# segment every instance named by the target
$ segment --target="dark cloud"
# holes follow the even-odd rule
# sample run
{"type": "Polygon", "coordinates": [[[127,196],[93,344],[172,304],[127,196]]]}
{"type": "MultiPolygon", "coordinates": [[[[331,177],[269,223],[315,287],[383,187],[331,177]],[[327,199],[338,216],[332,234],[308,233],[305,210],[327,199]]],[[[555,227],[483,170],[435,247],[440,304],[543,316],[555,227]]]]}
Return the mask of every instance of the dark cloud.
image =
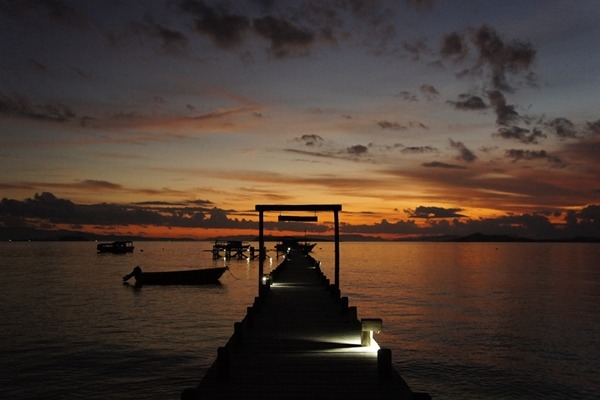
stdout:
{"type": "Polygon", "coordinates": [[[446,103],[452,104],[456,109],[463,110],[480,110],[487,109],[488,107],[480,96],[472,95],[468,94],[464,94],[460,94],[457,101],[449,101],[446,103]]]}
{"type": "Polygon", "coordinates": [[[539,139],[544,139],[547,137],[540,129],[536,128],[531,130],[522,128],[515,126],[510,127],[504,127],[500,128],[498,132],[493,135],[498,136],[505,139],[514,139],[526,144],[535,144],[539,143],[539,139]]]}
{"type": "MultiPolygon", "coordinates": [[[[149,201],[125,205],[104,203],[100,204],[81,205],[46,192],[22,201],[3,198],[0,202],[0,237],[8,239],[15,228],[58,230],[58,225],[70,225],[73,229],[85,226],[94,226],[101,231],[119,226],[130,225],[214,229],[221,228],[236,228],[256,232],[256,220],[237,219],[231,216],[236,211],[220,209],[208,200],[197,200],[174,203],[159,201],[149,201]]],[[[569,237],[600,237],[600,204],[589,204],[578,209],[543,211],[524,214],[511,214],[498,217],[472,219],[462,213],[463,209],[459,207],[420,206],[404,210],[410,219],[392,223],[382,219],[380,223],[356,225],[345,223],[341,225],[341,233],[415,235],[447,235],[462,236],[477,232],[510,235],[539,239],[555,239],[569,237]],[[427,219],[427,226],[416,225],[414,219],[427,219]],[[564,223],[552,223],[549,218],[555,219],[564,216],[564,223]]],[[[329,228],[318,224],[302,225],[285,227],[302,233],[308,229],[315,232],[324,232],[329,228]]],[[[275,230],[281,228],[273,223],[266,228],[275,230]]],[[[353,188],[359,182],[349,182],[353,188]]]]}
{"type": "Polygon", "coordinates": [[[212,201],[205,199],[200,199],[196,200],[191,200],[187,203],[194,205],[200,206],[203,207],[207,207],[212,206],[214,209],[214,204],[212,201]]]}
{"type": "Polygon", "coordinates": [[[242,108],[240,109],[217,109],[208,111],[204,113],[189,117],[192,120],[198,120],[196,121],[204,120],[208,120],[217,119],[241,113],[249,112],[253,110],[250,108],[242,108]]]}
{"type": "MultiPolygon", "coordinates": [[[[307,28],[301,27],[294,22],[281,16],[265,15],[253,18],[230,11],[226,4],[213,5],[201,0],[181,0],[179,4],[180,9],[190,14],[194,17],[196,29],[199,33],[209,36],[219,47],[227,49],[240,45],[244,42],[246,33],[252,32],[269,41],[270,45],[269,53],[277,58],[282,58],[307,54],[311,46],[316,40],[318,34],[307,28]]],[[[328,27],[320,30],[322,37],[335,42],[334,34],[328,27]]],[[[264,4],[258,4],[261,12],[268,12],[274,7],[264,4]]],[[[303,15],[304,21],[314,16],[310,13],[303,15]]],[[[293,13],[293,7],[288,7],[287,12],[293,13]]],[[[310,8],[314,14],[316,8],[310,8]]]]}
{"type": "Polygon", "coordinates": [[[536,74],[530,69],[535,59],[536,51],[530,43],[513,40],[509,42],[504,39],[491,27],[484,25],[478,28],[472,28],[467,39],[458,32],[451,32],[443,36],[439,53],[442,59],[449,59],[458,64],[471,59],[466,57],[471,53],[476,55],[478,61],[469,67],[463,69],[457,73],[457,77],[478,76],[489,70],[491,77],[491,85],[495,90],[514,91],[513,85],[517,83],[511,78],[523,73],[524,82],[531,86],[536,86],[536,74]]]}
{"type": "Polygon", "coordinates": [[[418,97],[414,94],[410,92],[406,91],[401,91],[397,96],[403,99],[403,100],[413,102],[418,101],[418,97]]]}
{"type": "Polygon", "coordinates": [[[86,25],[87,21],[87,16],[80,11],[60,0],[39,0],[36,2],[46,7],[51,18],[58,23],[64,25],[78,27],[82,27],[86,25]]]}
{"type": "Polygon", "coordinates": [[[377,122],[380,128],[385,129],[395,130],[398,131],[402,131],[407,129],[407,127],[397,122],[393,122],[385,120],[377,122]]]}
{"type": "Polygon", "coordinates": [[[587,122],[586,127],[589,132],[596,135],[600,135],[600,119],[594,122],[587,122]]]}
{"type": "Polygon", "coordinates": [[[179,4],[180,9],[194,16],[195,20],[195,26],[197,31],[208,36],[214,41],[216,45],[222,48],[229,48],[241,44],[243,40],[243,35],[250,27],[250,22],[247,17],[230,12],[222,6],[219,8],[206,5],[204,1],[200,0],[181,0],[179,4]]]}
{"type": "Polygon", "coordinates": [[[9,96],[0,93],[0,114],[4,114],[17,117],[56,122],[66,122],[76,117],[76,115],[70,108],[59,102],[47,102],[43,104],[32,104],[26,97],[16,94],[9,96]]]}
{"type": "Polygon", "coordinates": [[[413,146],[411,147],[406,147],[401,150],[402,153],[407,154],[421,154],[428,153],[437,152],[437,149],[433,147],[429,146],[419,146],[417,147],[413,146]]]}
{"type": "Polygon", "coordinates": [[[430,128],[422,122],[414,121],[410,121],[405,125],[398,122],[392,121],[383,120],[376,123],[382,129],[386,129],[398,131],[402,131],[406,130],[410,128],[424,129],[426,130],[430,128]]]}
{"type": "Polygon", "coordinates": [[[163,50],[168,53],[175,54],[183,54],[188,52],[188,46],[189,40],[185,35],[178,31],[167,28],[157,23],[148,15],[144,19],[144,23],[142,26],[142,30],[151,37],[159,39],[163,50]]]}
{"type": "Polygon", "coordinates": [[[107,181],[96,180],[92,180],[88,179],[88,180],[81,181],[81,185],[93,190],[103,189],[116,190],[122,189],[122,186],[117,184],[112,183],[107,181]]]}
{"type": "Polygon", "coordinates": [[[417,8],[417,9],[426,8],[432,7],[436,2],[436,0],[405,0],[406,3],[417,8]]]}
{"type": "Polygon", "coordinates": [[[472,162],[476,160],[477,156],[470,150],[465,146],[463,142],[456,142],[451,139],[449,141],[450,145],[453,149],[458,150],[460,154],[457,158],[457,159],[462,160],[468,162],[472,162]]]}
{"type": "Polygon", "coordinates": [[[443,57],[454,57],[458,59],[463,59],[468,53],[468,47],[464,40],[462,36],[457,33],[453,32],[448,34],[443,37],[441,46],[440,53],[443,57]]]}
{"type": "Polygon", "coordinates": [[[409,41],[402,41],[402,47],[411,57],[412,61],[419,61],[423,54],[429,53],[429,49],[424,40],[418,39],[411,42],[409,41]]]}
{"type": "Polygon", "coordinates": [[[428,130],[429,128],[428,126],[421,122],[415,121],[410,121],[409,123],[409,127],[413,128],[417,128],[424,129],[428,130]]]}
{"type": "Polygon", "coordinates": [[[480,232],[486,234],[498,234],[521,237],[536,239],[550,239],[555,238],[560,234],[553,223],[547,217],[541,213],[535,213],[531,214],[520,214],[500,216],[496,218],[466,219],[461,220],[457,219],[453,220],[451,225],[446,225],[439,223],[432,226],[432,229],[445,231],[452,230],[457,233],[462,234],[469,234],[475,232],[480,232]]]}
{"type": "Polygon", "coordinates": [[[50,72],[48,66],[31,58],[27,60],[29,64],[30,65],[37,71],[43,74],[50,72]]]}
{"type": "Polygon", "coordinates": [[[320,136],[315,134],[305,134],[300,137],[295,139],[295,141],[299,142],[305,145],[305,146],[312,147],[320,146],[324,143],[324,139],[320,136]]]}
{"type": "Polygon", "coordinates": [[[284,149],[285,153],[286,152],[303,155],[314,157],[327,158],[340,158],[334,154],[330,151],[318,151],[314,150],[309,151],[307,150],[289,149],[284,149]]]}
{"type": "Polygon", "coordinates": [[[564,228],[565,233],[570,235],[573,237],[598,237],[600,232],[600,205],[589,205],[579,210],[568,210],[565,217],[566,226],[564,228]]]}
{"type": "Polygon", "coordinates": [[[13,227],[21,227],[38,228],[42,226],[52,228],[59,224],[65,224],[79,227],[84,225],[108,228],[131,225],[147,225],[169,227],[202,228],[241,228],[256,229],[255,222],[234,220],[227,218],[225,211],[215,208],[205,208],[194,203],[190,206],[138,205],[102,204],[81,205],[68,200],[58,198],[51,193],[45,192],[23,201],[11,200],[4,198],[0,201],[0,227],[8,228],[13,227]]]}
{"type": "Polygon", "coordinates": [[[435,87],[431,85],[425,84],[424,84],[420,86],[420,90],[423,94],[428,100],[432,100],[436,98],[439,94],[439,93],[435,87]]]}
{"type": "Polygon", "coordinates": [[[23,0],[15,1],[5,0],[0,2],[0,11],[8,15],[19,18],[26,18],[33,14],[38,13],[47,19],[59,25],[68,26],[79,28],[83,28],[87,26],[89,22],[89,17],[82,12],[72,7],[62,0],[23,0]]]}
{"type": "MultiPolygon", "coordinates": [[[[352,161],[365,161],[372,162],[369,156],[369,146],[359,145],[348,146],[344,148],[338,147],[324,149],[319,146],[310,147],[310,150],[294,149],[284,149],[285,152],[307,156],[328,159],[352,161]]],[[[327,184],[330,188],[333,183],[329,182],[327,184]]],[[[290,183],[290,179],[286,178],[287,183],[290,183]]],[[[302,182],[306,184],[306,181],[302,182]]],[[[338,180],[336,184],[340,181],[338,180]]]]}
{"type": "Polygon", "coordinates": [[[487,92],[487,96],[496,114],[497,118],[496,123],[499,125],[508,125],[509,123],[517,121],[520,115],[515,111],[514,106],[507,104],[504,95],[497,90],[487,92]]]}
{"type": "Polygon", "coordinates": [[[362,145],[355,145],[347,148],[346,151],[348,154],[355,155],[359,155],[357,156],[363,155],[368,153],[368,149],[366,146],[362,145]]]}
{"type": "Polygon", "coordinates": [[[423,163],[422,166],[424,167],[431,168],[452,169],[467,169],[466,167],[458,165],[451,164],[440,162],[435,161],[433,162],[423,163]]]}
{"type": "Polygon", "coordinates": [[[577,138],[577,133],[574,124],[569,120],[565,118],[555,118],[547,123],[546,125],[551,128],[558,137],[563,138],[577,138]]]}
{"type": "Polygon", "coordinates": [[[575,214],[578,220],[578,223],[584,225],[593,229],[592,232],[596,232],[600,231],[600,205],[590,205],[583,208],[580,212],[575,214]]]}
{"type": "Polygon", "coordinates": [[[403,220],[392,223],[385,219],[382,219],[381,222],[370,225],[364,224],[359,225],[343,224],[341,230],[346,234],[399,234],[403,235],[410,234],[415,234],[422,232],[422,228],[419,227],[414,220],[403,221],[403,220]]]}
{"type": "Polygon", "coordinates": [[[422,218],[426,219],[439,218],[462,218],[466,216],[458,213],[463,210],[459,208],[448,208],[434,207],[420,206],[415,209],[405,209],[404,212],[408,214],[409,218],[422,218]]]}
{"type": "MultiPolygon", "coordinates": [[[[385,150],[386,151],[392,151],[396,150],[400,148],[404,148],[405,147],[403,144],[399,143],[395,143],[391,145],[384,145],[378,146],[385,150]]],[[[375,145],[373,145],[373,144],[369,144],[370,147],[375,145]]]]}
{"type": "Polygon", "coordinates": [[[269,16],[258,18],[253,21],[253,26],[256,33],[267,39],[271,42],[270,52],[277,58],[282,58],[292,55],[298,55],[306,52],[310,46],[315,40],[315,35],[307,30],[294,25],[286,20],[269,16]]]}
{"type": "Polygon", "coordinates": [[[561,167],[564,165],[562,160],[560,157],[552,155],[548,153],[544,150],[530,150],[514,149],[506,150],[505,155],[508,159],[512,159],[514,163],[521,160],[533,161],[538,160],[545,160],[557,167],[561,167]]]}
{"type": "Polygon", "coordinates": [[[484,65],[488,65],[492,72],[492,83],[495,89],[509,91],[513,89],[508,82],[507,77],[508,73],[517,73],[527,70],[532,64],[536,55],[536,51],[530,43],[520,42],[519,41],[505,42],[495,30],[483,24],[480,28],[471,30],[473,41],[478,51],[480,62],[484,65]]]}

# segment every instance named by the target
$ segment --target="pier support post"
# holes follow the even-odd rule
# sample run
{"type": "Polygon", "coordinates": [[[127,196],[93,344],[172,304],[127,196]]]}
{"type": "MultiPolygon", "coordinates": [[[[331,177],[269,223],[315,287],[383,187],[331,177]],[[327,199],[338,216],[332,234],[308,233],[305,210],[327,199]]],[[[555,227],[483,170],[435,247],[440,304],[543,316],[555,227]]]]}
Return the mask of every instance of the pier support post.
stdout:
{"type": "Polygon", "coordinates": [[[379,349],[377,353],[377,367],[378,377],[383,380],[387,380],[391,379],[392,375],[392,353],[391,349],[379,349]]]}
{"type": "Polygon", "coordinates": [[[247,314],[245,319],[246,325],[249,328],[253,328],[254,326],[254,311],[253,307],[249,306],[247,308],[247,314]]]}
{"type": "Polygon", "coordinates": [[[199,395],[198,390],[195,388],[186,388],[181,392],[180,396],[180,400],[196,400],[200,398],[199,395]]]}
{"type": "Polygon", "coordinates": [[[357,307],[355,306],[352,306],[348,307],[348,312],[350,321],[354,323],[354,322],[358,322],[357,314],[357,307]]]}
{"type": "Polygon", "coordinates": [[[264,245],[264,232],[263,234],[264,226],[264,217],[262,209],[259,212],[259,255],[258,282],[258,286],[259,294],[261,288],[262,282],[262,278],[264,271],[264,264],[266,257],[266,253],[264,245]]]}
{"type": "MultiPolygon", "coordinates": [[[[338,290],[340,289],[340,284],[339,280],[340,272],[340,265],[339,244],[339,240],[340,235],[339,230],[339,218],[338,211],[337,208],[334,212],[334,230],[335,242],[334,246],[335,270],[334,274],[335,278],[335,285],[338,290]]],[[[340,209],[341,211],[341,206],[340,209]]]]}
{"type": "Polygon", "coordinates": [[[412,396],[413,400],[432,400],[432,398],[428,393],[420,392],[412,392],[412,396]]]}
{"type": "Polygon", "coordinates": [[[345,315],[348,311],[349,300],[347,296],[345,296],[341,298],[341,312],[345,315]]]}
{"type": "Polygon", "coordinates": [[[234,325],[234,342],[236,346],[242,346],[244,341],[244,328],[242,323],[240,322],[235,322],[234,325]]]}
{"type": "Polygon", "coordinates": [[[229,348],[225,347],[219,347],[218,350],[216,363],[217,369],[217,380],[229,380],[230,374],[230,353],[229,348]]]}
{"type": "Polygon", "coordinates": [[[256,296],[252,307],[255,314],[259,314],[260,312],[262,302],[264,298],[263,296],[263,298],[256,296]]]}
{"type": "Polygon", "coordinates": [[[340,292],[339,287],[334,284],[331,284],[329,288],[331,296],[337,299],[339,299],[340,295],[340,292]]]}

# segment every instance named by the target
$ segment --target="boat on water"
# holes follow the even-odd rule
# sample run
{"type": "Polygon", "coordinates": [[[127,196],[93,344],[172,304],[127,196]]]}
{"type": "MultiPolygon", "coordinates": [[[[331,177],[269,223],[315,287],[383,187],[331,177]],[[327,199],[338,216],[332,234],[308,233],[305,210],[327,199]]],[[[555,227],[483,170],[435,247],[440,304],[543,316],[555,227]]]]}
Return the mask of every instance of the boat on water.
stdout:
{"type": "Polygon", "coordinates": [[[186,270],[155,272],[143,272],[140,266],[136,266],[130,274],[123,276],[123,282],[126,283],[130,278],[134,277],[136,281],[136,286],[143,285],[201,285],[217,283],[222,275],[227,269],[227,267],[220,267],[201,269],[186,270]]]}
{"type": "Polygon", "coordinates": [[[97,253],[108,253],[119,254],[132,253],[135,248],[132,241],[116,241],[109,243],[99,243],[97,246],[97,253]]]}
{"type": "Polygon", "coordinates": [[[300,239],[294,238],[283,238],[280,242],[275,245],[276,251],[279,253],[284,253],[286,254],[292,251],[299,251],[305,254],[309,254],[313,249],[317,243],[312,243],[307,241],[303,241],[303,243],[300,239]]]}

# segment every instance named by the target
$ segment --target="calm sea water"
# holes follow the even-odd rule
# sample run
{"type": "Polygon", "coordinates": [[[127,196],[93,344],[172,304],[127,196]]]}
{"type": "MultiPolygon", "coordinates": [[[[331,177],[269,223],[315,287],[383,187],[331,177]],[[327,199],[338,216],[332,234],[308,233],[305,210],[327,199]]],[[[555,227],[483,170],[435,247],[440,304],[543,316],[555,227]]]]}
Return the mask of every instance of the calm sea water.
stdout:
{"type": "MultiPolygon", "coordinates": [[[[383,347],[392,348],[395,366],[414,390],[428,392],[436,399],[600,399],[600,265],[600,246],[596,244],[454,243],[341,243],[341,291],[358,309],[359,317],[382,317],[385,329],[376,338],[383,347]]],[[[233,323],[241,320],[257,292],[257,261],[227,261],[232,271],[221,278],[222,285],[201,287],[145,287],[138,289],[121,283],[121,277],[137,265],[148,271],[221,265],[225,262],[211,260],[211,242],[137,242],[134,255],[95,254],[95,243],[0,243],[0,399],[178,399],[182,389],[197,384],[216,356],[217,347],[224,345],[233,332],[233,323]]],[[[332,243],[319,244],[314,253],[328,276],[333,277],[332,243]]]]}

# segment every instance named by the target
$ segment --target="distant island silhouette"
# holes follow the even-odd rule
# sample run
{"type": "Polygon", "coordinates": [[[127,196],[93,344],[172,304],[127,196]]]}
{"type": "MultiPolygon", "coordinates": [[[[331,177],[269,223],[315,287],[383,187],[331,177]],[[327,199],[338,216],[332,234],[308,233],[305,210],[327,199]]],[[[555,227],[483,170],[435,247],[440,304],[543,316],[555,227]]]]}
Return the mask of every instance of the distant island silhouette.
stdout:
{"type": "MultiPolygon", "coordinates": [[[[0,228],[0,241],[68,241],[72,242],[83,241],[108,241],[121,240],[144,241],[212,241],[220,239],[250,241],[258,241],[257,235],[242,235],[201,239],[164,237],[158,237],[111,235],[100,235],[77,231],[61,230],[39,230],[27,228],[0,228]]],[[[445,235],[412,237],[408,238],[390,239],[356,234],[340,235],[340,240],[344,242],[528,242],[532,243],[539,242],[576,243],[600,243],[600,237],[567,237],[555,239],[534,239],[502,234],[487,234],[476,232],[465,236],[453,236],[445,235]]],[[[333,236],[319,235],[312,235],[308,238],[298,233],[297,237],[309,241],[322,242],[333,241],[333,236]]],[[[264,236],[267,242],[279,241],[282,236],[264,236]]]]}

